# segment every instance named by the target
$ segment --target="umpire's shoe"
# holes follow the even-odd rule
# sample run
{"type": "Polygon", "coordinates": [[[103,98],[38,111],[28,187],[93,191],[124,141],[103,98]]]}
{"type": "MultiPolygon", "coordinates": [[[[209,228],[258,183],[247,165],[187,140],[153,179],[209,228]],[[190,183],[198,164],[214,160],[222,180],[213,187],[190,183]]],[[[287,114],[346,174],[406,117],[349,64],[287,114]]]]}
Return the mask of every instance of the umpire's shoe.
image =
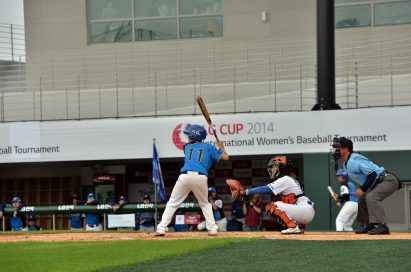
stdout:
{"type": "Polygon", "coordinates": [[[390,234],[390,232],[388,226],[385,224],[380,224],[378,225],[373,229],[369,231],[368,232],[369,235],[377,235],[390,234]]]}
{"type": "Polygon", "coordinates": [[[355,234],[365,234],[369,233],[369,231],[373,230],[375,228],[374,224],[370,224],[368,222],[365,226],[355,231],[355,234]]]}

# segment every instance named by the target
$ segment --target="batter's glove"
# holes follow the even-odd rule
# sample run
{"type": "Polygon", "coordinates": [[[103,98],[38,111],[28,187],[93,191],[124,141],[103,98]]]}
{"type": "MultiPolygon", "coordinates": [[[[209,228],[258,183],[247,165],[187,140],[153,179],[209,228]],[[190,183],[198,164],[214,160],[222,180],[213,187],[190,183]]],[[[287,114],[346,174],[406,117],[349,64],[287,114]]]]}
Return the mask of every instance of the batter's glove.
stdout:
{"type": "Polygon", "coordinates": [[[232,179],[227,179],[226,182],[230,188],[231,194],[233,199],[239,199],[243,196],[242,195],[243,188],[240,182],[236,180],[232,179]]]}

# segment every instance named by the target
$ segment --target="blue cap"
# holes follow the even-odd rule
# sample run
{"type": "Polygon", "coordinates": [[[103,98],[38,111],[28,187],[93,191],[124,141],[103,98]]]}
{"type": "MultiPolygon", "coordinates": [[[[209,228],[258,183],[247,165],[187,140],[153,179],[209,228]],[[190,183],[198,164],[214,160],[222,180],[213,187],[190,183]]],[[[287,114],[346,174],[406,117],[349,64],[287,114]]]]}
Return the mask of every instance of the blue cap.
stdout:
{"type": "Polygon", "coordinates": [[[122,196],[120,196],[119,200],[128,201],[127,198],[128,197],[122,196]]]}
{"type": "Polygon", "coordinates": [[[89,193],[91,194],[88,194],[87,198],[91,198],[96,199],[96,197],[94,193],[89,193]]]}
{"type": "Polygon", "coordinates": [[[34,221],[38,218],[34,215],[30,215],[28,219],[28,221],[34,221]]]}
{"type": "Polygon", "coordinates": [[[341,169],[338,169],[335,175],[335,176],[339,177],[337,176],[341,176],[346,179],[348,178],[348,174],[346,172],[343,168],[339,168],[341,169]]]}
{"type": "Polygon", "coordinates": [[[147,199],[151,201],[151,199],[150,195],[146,194],[145,194],[143,198],[143,200],[147,199]]]}
{"type": "Polygon", "coordinates": [[[12,202],[21,202],[21,199],[18,197],[14,197],[12,200],[12,202]]]}
{"type": "Polygon", "coordinates": [[[208,191],[209,193],[213,193],[217,191],[216,190],[215,187],[209,187],[208,191]]]}

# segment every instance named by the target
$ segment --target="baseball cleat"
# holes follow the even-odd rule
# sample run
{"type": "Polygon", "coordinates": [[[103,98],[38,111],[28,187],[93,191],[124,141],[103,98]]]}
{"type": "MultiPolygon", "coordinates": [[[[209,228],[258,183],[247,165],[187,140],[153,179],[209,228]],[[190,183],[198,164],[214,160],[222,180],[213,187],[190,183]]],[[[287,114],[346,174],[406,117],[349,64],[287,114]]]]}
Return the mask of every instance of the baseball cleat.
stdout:
{"type": "Polygon", "coordinates": [[[214,228],[208,232],[208,235],[211,236],[217,236],[218,231],[218,227],[214,228]]]}
{"type": "Polygon", "coordinates": [[[165,232],[155,232],[155,236],[162,237],[160,236],[165,236],[165,232]]]}
{"type": "Polygon", "coordinates": [[[301,229],[297,226],[293,228],[289,228],[281,231],[282,234],[302,234],[302,233],[301,229]]]}

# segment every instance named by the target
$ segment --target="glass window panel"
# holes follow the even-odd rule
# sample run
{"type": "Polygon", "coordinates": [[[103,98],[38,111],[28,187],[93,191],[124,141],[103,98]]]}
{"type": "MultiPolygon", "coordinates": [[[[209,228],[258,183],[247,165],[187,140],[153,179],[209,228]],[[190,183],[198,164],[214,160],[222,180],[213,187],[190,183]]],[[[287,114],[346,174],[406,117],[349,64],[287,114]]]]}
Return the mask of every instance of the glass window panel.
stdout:
{"type": "Polygon", "coordinates": [[[179,0],[180,2],[180,14],[184,15],[191,14],[203,14],[218,13],[222,13],[222,0],[179,0]]]}
{"type": "Polygon", "coordinates": [[[169,16],[175,16],[176,14],[176,0],[135,0],[135,15],[137,18],[148,17],[155,17],[160,16],[164,17],[169,16]]]}
{"type": "Polygon", "coordinates": [[[131,21],[126,21],[124,22],[119,22],[97,23],[92,23],[90,30],[90,39],[91,43],[114,42],[122,42],[131,41],[132,39],[131,25],[131,21]]]}
{"type": "Polygon", "coordinates": [[[353,6],[339,7],[335,8],[335,24],[336,28],[356,27],[365,26],[370,26],[371,22],[371,5],[356,5],[358,6],[353,6]]]}
{"type": "Polygon", "coordinates": [[[90,0],[90,9],[91,19],[110,19],[127,18],[131,18],[132,15],[131,10],[131,0],[90,0]]]}
{"type": "Polygon", "coordinates": [[[222,16],[209,16],[205,17],[195,17],[181,18],[180,20],[181,34],[181,38],[189,38],[212,37],[221,37],[223,34],[222,20],[222,16]]]}
{"type": "Polygon", "coordinates": [[[356,3],[368,3],[366,2],[370,3],[372,1],[370,0],[335,0],[335,5],[340,4],[356,3]]]}
{"type": "Polygon", "coordinates": [[[176,30],[177,28],[176,19],[163,19],[161,20],[141,20],[135,21],[135,36],[137,41],[161,40],[173,39],[177,38],[176,30]]]}
{"type": "Polygon", "coordinates": [[[408,2],[403,2],[383,3],[375,5],[375,25],[384,25],[403,24],[407,24],[411,23],[411,1],[406,1],[408,2]]]}

